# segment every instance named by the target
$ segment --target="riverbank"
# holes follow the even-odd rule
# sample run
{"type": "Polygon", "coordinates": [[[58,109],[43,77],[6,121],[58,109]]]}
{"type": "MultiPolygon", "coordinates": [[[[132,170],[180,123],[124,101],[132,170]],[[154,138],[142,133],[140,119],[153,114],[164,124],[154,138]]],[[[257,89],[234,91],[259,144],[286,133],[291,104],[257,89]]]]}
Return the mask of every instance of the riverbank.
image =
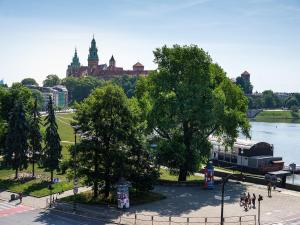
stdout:
{"type": "Polygon", "coordinates": [[[255,117],[251,119],[251,121],[260,122],[280,123],[300,123],[300,111],[296,112],[292,112],[291,110],[264,110],[260,112],[255,116],[255,117]]]}

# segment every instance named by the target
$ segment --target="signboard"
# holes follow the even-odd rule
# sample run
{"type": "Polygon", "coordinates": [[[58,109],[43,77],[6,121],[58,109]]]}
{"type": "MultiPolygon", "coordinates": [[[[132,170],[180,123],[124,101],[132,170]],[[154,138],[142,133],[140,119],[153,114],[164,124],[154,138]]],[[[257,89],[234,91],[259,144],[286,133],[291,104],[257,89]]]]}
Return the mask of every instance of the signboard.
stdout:
{"type": "Polygon", "coordinates": [[[129,189],[127,184],[120,184],[118,185],[117,186],[117,194],[118,204],[118,208],[122,208],[121,209],[125,208],[129,208],[130,204],[129,203],[129,189]]]}

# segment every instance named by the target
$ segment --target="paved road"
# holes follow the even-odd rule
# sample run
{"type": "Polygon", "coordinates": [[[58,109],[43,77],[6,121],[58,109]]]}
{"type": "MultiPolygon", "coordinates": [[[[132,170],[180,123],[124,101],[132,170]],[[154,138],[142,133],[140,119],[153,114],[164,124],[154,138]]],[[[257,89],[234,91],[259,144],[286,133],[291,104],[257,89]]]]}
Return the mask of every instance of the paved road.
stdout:
{"type": "Polygon", "coordinates": [[[70,214],[66,214],[61,212],[52,212],[41,210],[30,210],[32,211],[28,211],[20,213],[11,214],[6,216],[0,217],[0,224],[11,225],[32,225],[30,224],[37,225],[104,225],[105,223],[96,219],[88,218],[70,214]]]}

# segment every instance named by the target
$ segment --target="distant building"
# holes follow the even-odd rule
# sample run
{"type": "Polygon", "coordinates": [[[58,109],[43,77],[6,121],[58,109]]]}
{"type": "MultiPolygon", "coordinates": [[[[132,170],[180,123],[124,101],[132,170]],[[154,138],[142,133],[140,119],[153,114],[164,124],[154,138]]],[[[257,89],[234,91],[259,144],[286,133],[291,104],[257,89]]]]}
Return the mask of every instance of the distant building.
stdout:
{"type": "Polygon", "coordinates": [[[132,68],[132,70],[124,70],[123,67],[117,67],[115,57],[112,55],[109,61],[109,65],[105,64],[99,64],[98,50],[96,46],[96,42],[93,36],[89,50],[88,61],[88,66],[81,66],[77,53],[77,49],[76,49],[71,63],[68,67],[66,73],[67,77],[71,76],[78,77],[86,76],[88,75],[103,79],[110,79],[121,76],[126,75],[132,76],[147,75],[149,71],[144,69],[144,66],[139,62],[135,63],[132,68]]]}
{"type": "Polygon", "coordinates": [[[250,73],[246,71],[244,71],[241,75],[242,78],[248,81],[250,81],[250,73]]]}
{"type": "Polygon", "coordinates": [[[53,104],[55,107],[62,108],[67,108],[68,104],[68,92],[65,86],[59,85],[52,87],[41,87],[34,85],[26,85],[28,88],[33,89],[39,90],[42,94],[44,99],[44,104],[43,109],[45,110],[48,104],[49,100],[49,96],[52,98],[53,104]]]}

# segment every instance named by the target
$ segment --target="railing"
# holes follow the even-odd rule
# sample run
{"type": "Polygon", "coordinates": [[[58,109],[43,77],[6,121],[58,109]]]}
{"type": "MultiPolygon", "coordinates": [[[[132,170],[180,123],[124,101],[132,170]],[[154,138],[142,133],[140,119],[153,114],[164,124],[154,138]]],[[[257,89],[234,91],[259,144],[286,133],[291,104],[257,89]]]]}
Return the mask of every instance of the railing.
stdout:
{"type": "MultiPolygon", "coordinates": [[[[122,211],[111,209],[109,209],[109,214],[106,210],[98,211],[92,210],[78,206],[76,211],[77,215],[81,215],[86,217],[95,218],[106,222],[111,224],[126,225],[220,225],[220,217],[182,217],[168,216],[154,215],[138,213],[125,213],[122,211]]],[[[246,215],[244,216],[238,216],[224,217],[224,225],[257,225],[257,220],[256,215],[246,215]]],[[[64,213],[73,212],[72,204],[60,202],[55,202],[54,209],[64,212],[64,213]]]]}
{"type": "MultiPolygon", "coordinates": [[[[176,217],[158,216],[139,214],[130,214],[128,215],[123,215],[119,217],[118,224],[135,225],[140,225],[138,224],[147,225],[220,225],[220,217],[176,217]]],[[[224,225],[256,225],[256,215],[248,215],[246,216],[242,216],[224,217],[224,225]]]]}

